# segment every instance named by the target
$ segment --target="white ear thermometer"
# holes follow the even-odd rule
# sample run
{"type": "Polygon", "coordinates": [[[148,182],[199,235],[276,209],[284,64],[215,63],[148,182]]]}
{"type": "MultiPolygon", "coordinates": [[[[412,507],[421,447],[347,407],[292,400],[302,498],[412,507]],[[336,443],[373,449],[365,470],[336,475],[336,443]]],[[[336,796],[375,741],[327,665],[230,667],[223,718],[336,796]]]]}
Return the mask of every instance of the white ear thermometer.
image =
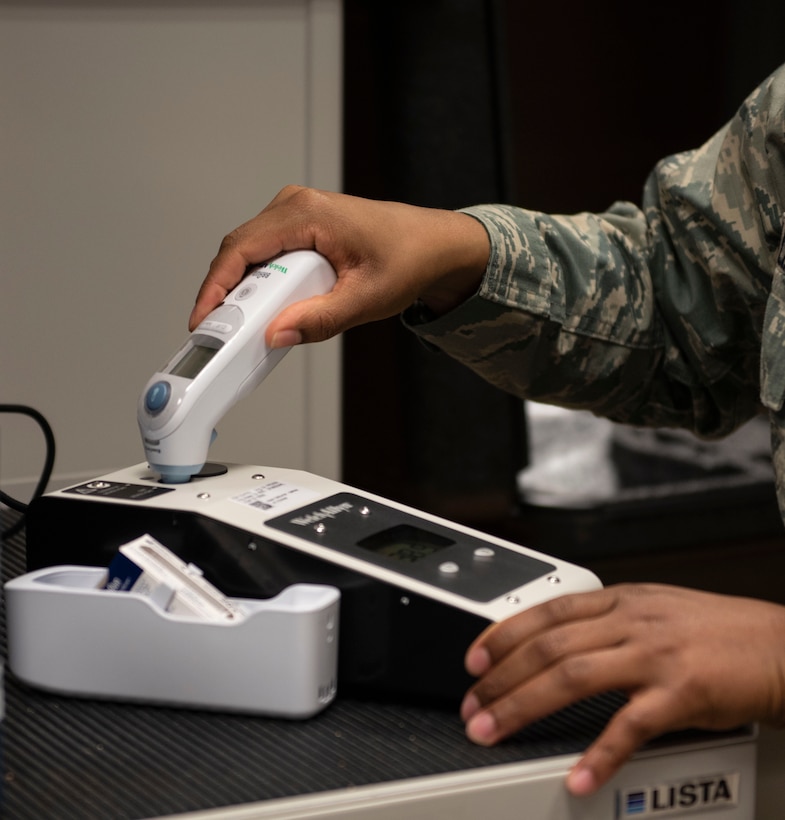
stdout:
{"type": "Polygon", "coordinates": [[[265,327],[284,308],[298,301],[329,292],[336,282],[336,274],[329,262],[315,251],[303,250],[285,253],[250,270],[225,300],[206,317],[164,367],[149,379],[137,402],[137,417],[147,461],[165,483],[185,483],[204,468],[209,447],[215,436],[215,425],[236,402],[253,391],[291,348],[269,349],[264,340],[265,327]]]}

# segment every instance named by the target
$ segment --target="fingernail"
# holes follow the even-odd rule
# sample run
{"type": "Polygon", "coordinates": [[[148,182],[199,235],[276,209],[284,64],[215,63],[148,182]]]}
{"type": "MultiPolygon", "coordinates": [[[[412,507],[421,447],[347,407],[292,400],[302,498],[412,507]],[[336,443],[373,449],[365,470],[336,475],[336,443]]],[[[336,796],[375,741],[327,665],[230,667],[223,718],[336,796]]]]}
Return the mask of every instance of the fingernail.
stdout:
{"type": "Polygon", "coordinates": [[[478,698],[474,694],[470,693],[465,696],[460,708],[460,714],[461,718],[464,722],[468,721],[471,717],[479,711],[481,705],[478,698]]]}
{"type": "Polygon", "coordinates": [[[490,655],[486,649],[481,646],[470,651],[465,660],[465,665],[468,673],[474,676],[479,676],[485,673],[491,664],[491,660],[490,655]]]}
{"type": "Polygon", "coordinates": [[[566,784],[569,791],[576,796],[586,796],[591,794],[596,790],[597,786],[593,772],[589,768],[577,766],[568,773],[566,784]]]}
{"type": "Polygon", "coordinates": [[[271,342],[271,348],[274,349],[293,346],[300,344],[302,341],[302,334],[296,330],[282,330],[276,332],[273,336],[271,342]]]}
{"type": "Polygon", "coordinates": [[[492,715],[487,712],[480,712],[469,721],[466,726],[466,735],[473,741],[480,744],[487,744],[495,736],[497,729],[496,722],[492,715]]]}

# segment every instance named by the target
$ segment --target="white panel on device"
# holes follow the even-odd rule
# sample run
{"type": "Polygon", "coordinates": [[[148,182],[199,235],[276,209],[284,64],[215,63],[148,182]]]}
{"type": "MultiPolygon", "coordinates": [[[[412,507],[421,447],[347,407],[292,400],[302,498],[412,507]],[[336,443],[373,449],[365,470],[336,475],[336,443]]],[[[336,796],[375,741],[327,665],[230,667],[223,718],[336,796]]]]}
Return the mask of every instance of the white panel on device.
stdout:
{"type": "Polygon", "coordinates": [[[281,468],[231,464],[223,475],[195,478],[185,484],[163,485],[147,464],[139,464],[51,494],[48,498],[83,499],[102,503],[132,505],[143,525],[146,511],[167,510],[206,517],[343,567],[493,621],[501,620],[536,604],[563,594],[602,588],[599,579],[587,569],[334,481],[306,472],[281,468]]]}

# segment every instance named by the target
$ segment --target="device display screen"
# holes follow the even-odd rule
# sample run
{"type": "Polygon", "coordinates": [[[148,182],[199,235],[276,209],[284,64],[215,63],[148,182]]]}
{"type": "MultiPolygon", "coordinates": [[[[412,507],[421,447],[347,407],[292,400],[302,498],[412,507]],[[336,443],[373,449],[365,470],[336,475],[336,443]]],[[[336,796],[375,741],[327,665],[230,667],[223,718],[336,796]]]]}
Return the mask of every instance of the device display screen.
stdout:
{"type": "Polygon", "coordinates": [[[407,524],[401,524],[375,534],[359,541],[358,545],[377,554],[384,555],[398,561],[412,563],[420,560],[446,547],[454,545],[456,542],[444,536],[407,524]]]}
{"type": "Polygon", "coordinates": [[[196,377],[216,354],[221,347],[208,347],[203,345],[193,344],[186,352],[175,364],[169,372],[173,375],[185,378],[192,379],[196,377]]]}

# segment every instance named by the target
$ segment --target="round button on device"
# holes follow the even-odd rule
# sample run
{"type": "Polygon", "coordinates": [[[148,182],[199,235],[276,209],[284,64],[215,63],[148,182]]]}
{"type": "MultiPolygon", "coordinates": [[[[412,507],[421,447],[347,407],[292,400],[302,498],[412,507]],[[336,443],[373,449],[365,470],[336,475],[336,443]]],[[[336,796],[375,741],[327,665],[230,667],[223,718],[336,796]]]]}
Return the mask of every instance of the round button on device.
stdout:
{"type": "Polygon", "coordinates": [[[247,282],[235,292],[234,297],[235,301],[241,301],[246,299],[253,295],[257,288],[256,284],[252,282],[247,282]]]}
{"type": "Polygon", "coordinates": [[[157,381],[148,390],[145,396],[145,407],[150,413],[154,414],[158,413],[165,407],[169,400],[171,393],[171,387],[169,383],[165,381],[157,381]]]}
{"type": "Polygon", "coordinates": [[[475,559],[484,560],[489,560],[495,556],[495,551],[490,547],[479,547],[474,550],[473,554],[475,559]]]}
{"type": "Polygon", "coordinates": [[[442,574],[449,575],[454,575],[459,573],[460,569],[459,565],[453,561],[444,561],[439,566],[439,570],[442,574]]]}

